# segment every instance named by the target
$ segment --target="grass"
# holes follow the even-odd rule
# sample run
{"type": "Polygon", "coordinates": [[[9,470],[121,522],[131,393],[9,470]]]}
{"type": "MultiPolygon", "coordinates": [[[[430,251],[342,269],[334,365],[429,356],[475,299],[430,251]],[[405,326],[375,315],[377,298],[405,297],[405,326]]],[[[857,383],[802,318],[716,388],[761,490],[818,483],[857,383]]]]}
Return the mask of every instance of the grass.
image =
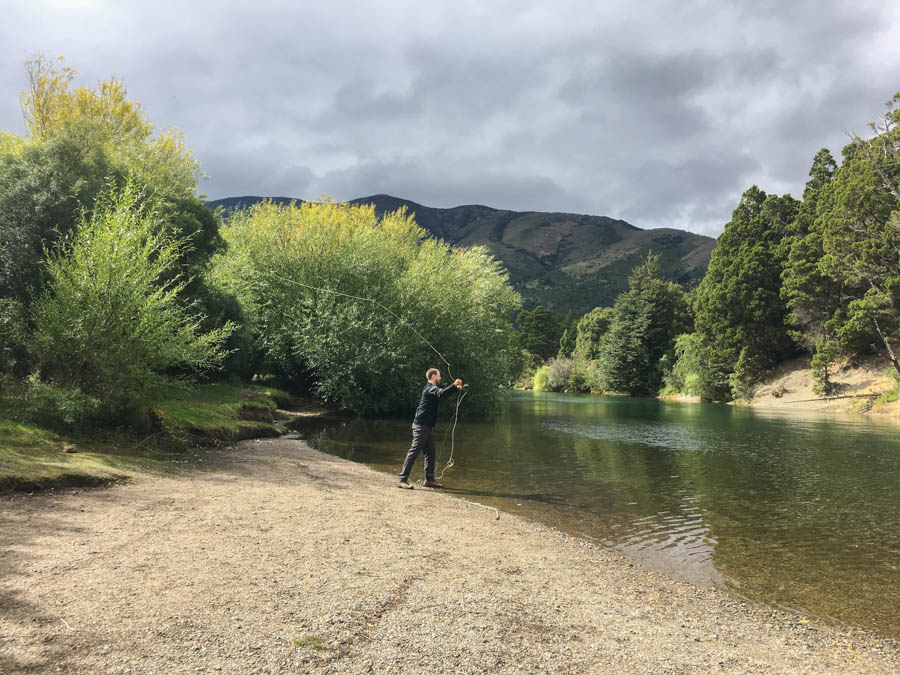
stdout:
{"type": "Polygon", "coordinates": [[[184,452],[176,452],[155,446],[141,445],[139,440],[115,434],[105,438],[63,436],[32,424],[0,419],[0,491],[15,490],[37,490],[53,487],[102,485],[127,479],[138,473],[168,473],[191,458],[184,452]]]}
{"type": "Polygon", "coordinates": [[[250,385],[204,384],[185,390],[174,386],[162,393],[152,409],[159,429],[149,433],[131,429],[101,429],[79,434],[61,434],[20,419],[21,415],[17,401],[8,397],[0,399],[0,491],[42,489],[52,487],[100,485],[125,480],[139,474],[160,474],[173,473],[195,463],[200,456],[190,448],[218,444],[246,438],[278,435],[279,430],[271,423],[277,402],[288,403],[291,399],[289,394],[274,388],[250,385]]]}
{"type": "Polygon", "coordinates": [[[324,640],[320,637],[316,635],[307,635],[296,639],[292,642],[296,646],[309,648],[317,650],[324,648],[324,640]]]}
{"type": "Polygon", "coordinates": [[[290,395],[277,389],[252,385],[242,386],[227,384],[208,384],[185,389],[171,387],[153,408],[153,412],[161,427],[172,437],[184,442],[227,442],[254,437],[279,435],[272,422],[278,400],[290,401],[290,395]]]}

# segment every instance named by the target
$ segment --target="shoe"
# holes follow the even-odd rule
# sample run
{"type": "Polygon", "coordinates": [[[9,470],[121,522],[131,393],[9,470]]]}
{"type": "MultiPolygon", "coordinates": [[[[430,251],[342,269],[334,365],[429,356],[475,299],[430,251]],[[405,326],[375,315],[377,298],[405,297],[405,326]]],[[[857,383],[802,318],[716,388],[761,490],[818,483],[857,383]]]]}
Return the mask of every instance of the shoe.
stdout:
{"type": "Polygon", "coordinates": [[[405,477],[402,477],[397,485],[398,488],[411,490],[413,487],[405,477]]]}
{"type": "Polygon", "coordinates": [[[442,488],[445,487],[441,484],[440,484],[433,480],[426,480],[423,484],[424,487],[433,488],[442,488]]]}

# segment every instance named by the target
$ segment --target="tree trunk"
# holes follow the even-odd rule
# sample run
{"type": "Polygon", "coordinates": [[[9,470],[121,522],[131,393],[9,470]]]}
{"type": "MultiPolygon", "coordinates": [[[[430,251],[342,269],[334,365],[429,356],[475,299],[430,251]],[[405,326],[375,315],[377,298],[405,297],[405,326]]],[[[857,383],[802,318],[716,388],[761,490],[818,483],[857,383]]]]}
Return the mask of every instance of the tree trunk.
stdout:
{"type": "Polygon", "coordinates": [[[874,324],[879,335],[883,341],[891,362],[896,371],[900,376],[900,364],[897,359],[886,336],[884,335],[876,318],[873,317],[874,324]]]}

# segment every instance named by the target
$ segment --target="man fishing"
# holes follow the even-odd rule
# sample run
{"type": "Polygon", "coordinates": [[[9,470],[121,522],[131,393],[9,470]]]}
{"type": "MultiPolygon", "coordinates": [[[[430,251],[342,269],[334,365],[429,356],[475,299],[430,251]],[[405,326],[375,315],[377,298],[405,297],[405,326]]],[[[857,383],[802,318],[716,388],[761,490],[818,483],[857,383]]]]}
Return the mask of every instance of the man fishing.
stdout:
{"type": "Polygon", "coordinates": [[[436,422],[439,399],[449,393],[463,390],[464,386],[460,379],[456,379],[454,383],[445,388],[440,389],[441,373],[437,368],[429,368],[426,373],[427,382],[423,390],[412,425],[412,446],[408,452],[400,475],[399,488],[412,489],[409,478],[414,462],[420,452],[424,452],[425,472],[424,487],[437,488],[443,487],[435,481],[436,452],[433,433],[436,422]]]}

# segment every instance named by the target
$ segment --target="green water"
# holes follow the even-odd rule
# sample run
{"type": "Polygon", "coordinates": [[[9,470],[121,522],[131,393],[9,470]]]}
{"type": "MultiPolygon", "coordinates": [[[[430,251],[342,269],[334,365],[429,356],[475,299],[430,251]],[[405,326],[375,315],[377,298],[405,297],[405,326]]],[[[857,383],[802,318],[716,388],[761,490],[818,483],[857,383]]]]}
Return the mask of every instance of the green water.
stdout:
{"type": "MultiPolygon", "coordinates": [[[[900,634],[900,426],[855,417],[756,410],[736,407],[595,396],[513,393],[505,397],[499,417],[488,422],[467,422],[464,402],[455,436],[455,465],[443,477],[449,492],[525,516],[613,547],[677,578],[731,587],[751,598],[872,629],[892,638],[900,634]]],[[[409,420],[347,420],[310,433],[314,446],[396,475],[410,443],[409,420]]],[[[440,470],[449,455],[449,441],[438,457],[440,470]]],[[[438,446],[448,425],[444,419],[436,430],[438,446]]],[[[414,467],[413,478],[421,478],[423,467],[421,456],[414,467]]]]}

